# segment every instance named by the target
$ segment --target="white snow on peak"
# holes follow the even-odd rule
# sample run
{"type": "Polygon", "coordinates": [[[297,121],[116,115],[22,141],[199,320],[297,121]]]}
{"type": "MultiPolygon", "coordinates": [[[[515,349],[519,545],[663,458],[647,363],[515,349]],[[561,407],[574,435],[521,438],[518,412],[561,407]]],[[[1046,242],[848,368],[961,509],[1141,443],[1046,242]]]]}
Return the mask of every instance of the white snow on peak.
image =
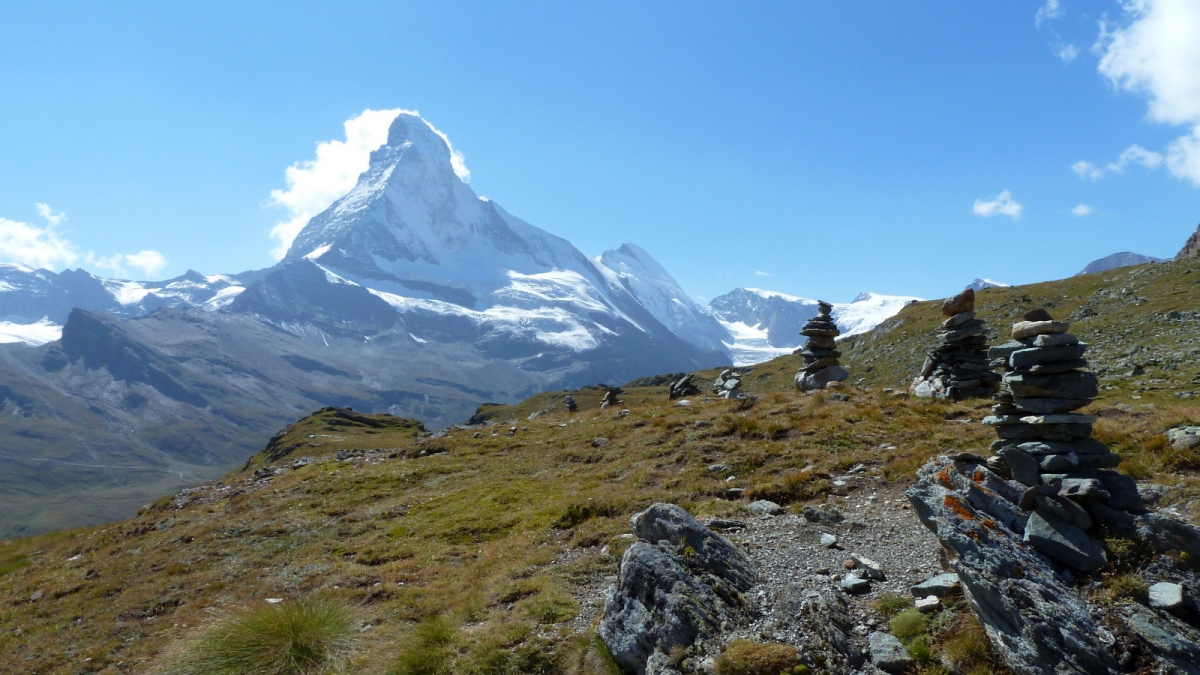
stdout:
{"type": "Polygon", "coordinates": [[[116,301],[122,305],[133,305],[139,303],[152,291],[144,286],[141,282],[106,279],[102,279],[102,284],[113,296],[116,301]]]}
{"type": "Polygon", "coordinates": [[[239,295],[246,290],[244,286],[236,286],[232,285],[221,289],[211,298],[203,303],[200,307],[206,311],[216,311],[222,309],[230,304],[239,295]]]}
{"type": "Polygon", "coordinates": [[[0,321],[0,344],[7,343],[23,343],[33,346],[37,346],[60,339],[62,332],[62,326],[54,323],[45,317],[36,322],[24,324],[7,321],[0,321]]]}
{"type": "Polygon", "coordinates": [[[831,313],[843,337],[868,332],[887,319],[892,317],[908,304],[923,299],[913,296],[895,296],[872,293],[861,293],[853,302],[844,304],[834,303],[834,308],[831,313]]]}
{"type": "Polygon", "coordinates": [[[760,328],[761,324],[750,326],[740,322],[721,322],[733,337],[732,341],[724,343],[733,358],[733,365],[740,367],[764,362],[793,352],[796,347],[775,347],[770,344],[768,333],[765,329],[760,328]]]}
{"type": "Polygon", "coordinates": [[[978,291],[988,288],[1001,287],[1009,287],[1010,284],[985,278],[976,278],[971,284],[967,285],[967,289],[978,291]]]}
{"type": "Polygon", "coordinates": [[[316,248],[312,251],[304,256],[305,259],[311,260],[315,260],[329,251],[331,247],[329,243],[316,248]]]}
{"type": "Polygon", "coordinates": [[[780,292],[756,288],[745,288],[745,290],[765,299],[774,298],[779,298],[788,301],[814,305],[818,303],[816,300],[785,294],[780,292]]]}

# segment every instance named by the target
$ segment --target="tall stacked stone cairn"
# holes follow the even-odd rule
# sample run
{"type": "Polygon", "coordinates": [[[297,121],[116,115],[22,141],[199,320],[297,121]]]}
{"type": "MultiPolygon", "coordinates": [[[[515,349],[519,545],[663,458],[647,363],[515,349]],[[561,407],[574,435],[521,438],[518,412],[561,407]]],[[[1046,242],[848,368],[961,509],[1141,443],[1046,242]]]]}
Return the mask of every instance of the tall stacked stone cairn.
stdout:
{"type": "Polygon", "coordinates": [[[1025,539],[1040,552],[1081,572],[1092,573],[1107,563],[1103,547],[1086,533],[1095,525],[1120,518],[1116,511],[1141,512],[1145,507],[1132,478],[1112,470],[1122,459],[1091,434],[1096,417],[1075,412],[1092,402],[1098,392],[1096,375],[1082,370],[1087,345],[1068,332],[1069,323],[1055,321],[1045,309],[1028,311],[1012,330],[1013,340],[988,350],[993,363],[1004,368],[1004,390],[996,394],[997,405],[983,423],[994,427],[1000,439],[991,444],[998,457],[987,462],[1002,474],[1030,488],[1019,505],[1032,511],[1025,529],[1025,539]]]}
{"type": "Polygon", "coordinates": [[[1044,310],[1033,310],[1013,327],[1013,340],[988,350],[995,366],[1004,368],[1004,390],[996,395],[997,405],[984,423],[997,429],[996,456],[986,460],[970,452],[948,452],[922,466],[907,494],[915,514],[938,538],[946,563],[959,577],[966,602],[1011,671],[1033,675],[1115,675],[1132,672],[1200,674],[1200,576],[1187,561],[1200,556],[1200,527],[1146,508],[1133,479],[1113,470],[1121,459],[1091,435],[1094,417],[1077,412],[1098,394],[1095,375],[1082,371],[1086,346],[1068,332],[1069,324],[1056,321],[1044,310]],[[1099,536],[1113,536],[1136,541],[1137,554],[1155,560],[1134,573],[1149,588],[1147,601],[1125,599],[1098,606],[1096,573],[1113,571],[1099,536]]]}
{"type": "Polygon", "coordinates": [[[849,377],[849,372],[839,365],[840,352],[836,348],[836,337],[841,334],[831,316],[832,304],[822,301],[818,301],[818,314],[807,322],[799,333],[807,339],[800,353],[805,362],[794,378],[798,387],[802,391],[825,389],[830,382],[839,382],[849,377]]]}
{"type": "Polygon", "coordinates": [[[921,372],[909,388],[917,397],[959,400],[967,398],[992,396],[999,388],[1001,376],[990,369],[986,335],[987,323],[975,315],[975,295],[973,289],[967,289],[943,303],[942,312],[947,318],[935,332],[937,344],[928,354],[921,372]]]}

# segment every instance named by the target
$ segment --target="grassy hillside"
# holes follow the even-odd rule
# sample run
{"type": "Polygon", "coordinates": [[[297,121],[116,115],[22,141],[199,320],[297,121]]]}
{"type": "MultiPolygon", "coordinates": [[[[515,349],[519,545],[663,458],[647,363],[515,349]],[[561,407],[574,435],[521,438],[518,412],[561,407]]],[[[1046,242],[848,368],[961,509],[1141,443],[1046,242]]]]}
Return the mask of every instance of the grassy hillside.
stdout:
{"type": "MultiPolygon", "coordinates": [[[[767,498],[789,506],[828,499],[831,480],[860,462],[880,481],[905,481],[925,458],[950,449],[983,451],[993,436],[975,421],[987,413],[983,403],[925,402],[872,390],[847,390],[846,397],[775,390],[770,368],[747,377],[761,397],[753,406],[695,397],[687,408],[667,403],[663,387],[631,387],[624,396],[630,415],[599,409],[597,390],[574,392],[583,410],[571,415],[561,408],[526,419],[566,392],[542,394],[517,406],[490,408],[493,423],[431,435],[409,420],[326,409],[291,426],[237,473],[151,505],[135,518],[105,526],[10,540],[0,544],[0,645],[11,673],[164,672],[221,618],[280,599],[318,597],[341,603],[353,613],[353,646],[344,672],[416,673],[403,659],[418,653],[456,673],[608,672],[603,652],[591,637],[601,591],[627,541],[628,516],[656,500],[676,501],[699,515],[734,515],[748,499],[767,498]],[[737,479],[707,469],[722,462],[737,479]]],[[[1200,421],[1200,411],[1184,401],[1136,411],[1099,404],[1098,435],[1127,455],[1130,470],[1184,485],[1179,498],[1200,492],[1200,455],[1172,453],[1161,440],[1162,431],[1183,420],[1200,421]]]]}
{"type": "MultiPolygon", "coordinates": [[[[1008,340],[1011,326],[1025,310],[1044,306],[1058,319],[1072,322],[1072,332],[1091,345],[1087,354],[1092,370],[1101,377],[1105,397],[1147,402],[1162,401],[1200,393],[1200,263],[1200,259],[1188,259],[1170,263],[1145,265],[1019,287],[985,289],[977,294],[977,315],[987,321],[992,345],[1008,340]],[[1145,373],[1131,375],[1138,366],[1145,373]]],[[[933,344],[933,331],[942,320],[939,300],[912,304],[874,330],[842,341],[843,363],[852,373],[850,382],[860,385],[906,388],[920,369],[926,352],[933,344]]]]}

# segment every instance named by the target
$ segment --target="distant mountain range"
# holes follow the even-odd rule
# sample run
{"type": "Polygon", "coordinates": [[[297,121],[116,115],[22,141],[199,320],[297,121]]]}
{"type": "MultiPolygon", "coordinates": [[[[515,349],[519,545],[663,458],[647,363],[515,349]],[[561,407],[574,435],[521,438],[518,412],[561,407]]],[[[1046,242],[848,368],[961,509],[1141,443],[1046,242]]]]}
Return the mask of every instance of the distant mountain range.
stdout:
{"type": "Polygon", "coordinates": [[[1074,276],[1077,276],[1107,271],[1123,267],[1152,263],[1167,262],[1165,259],[1128,252],[1119,252],[1091,262],[1082,270],[1074,276]]]}

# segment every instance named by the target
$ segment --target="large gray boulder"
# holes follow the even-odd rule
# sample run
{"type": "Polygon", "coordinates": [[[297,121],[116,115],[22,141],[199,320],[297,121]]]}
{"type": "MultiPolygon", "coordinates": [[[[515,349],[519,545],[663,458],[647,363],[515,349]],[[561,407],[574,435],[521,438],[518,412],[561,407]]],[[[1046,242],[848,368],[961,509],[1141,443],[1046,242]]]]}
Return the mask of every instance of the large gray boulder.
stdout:
{"type": "Polygon", "coordinates": [[[608,592],[598,632],[619,665],[627,671],[641,675],[656,675],[669,672],[666,656],[673,650],[716,635],[723,625],[735,622],[743,607],[742,594],[752,586],[757,576],[751,561],[727,540],[702,525],[682,508],[668,504],[656,504],[631,518],[633,529],[641,539],[628,548],[619,562],[617,582],[608,592]]]}
{"type": "Polygon", "coordinates": [[[981,506],[991,504],[991,511],[1002,512],[999,502],[1009,502],[1000,493],[980,487],[974,476],[993,479],[984,465],[956,462],[942,456],[924,466],[918,473],[918,482],[906,492],[917,516],[938,538],[951,556],[951,565],[958,574],[966,600],[1007,665],[1016,672],[1040,675],[1101,675],[1121,672],[1118,663],[1105,647],[1107,632],[1093,620],[1084,601],[1062,579],[1048,560],[1023,542],[1022,537],[1001,519],[990,516],[981,506]]]}

